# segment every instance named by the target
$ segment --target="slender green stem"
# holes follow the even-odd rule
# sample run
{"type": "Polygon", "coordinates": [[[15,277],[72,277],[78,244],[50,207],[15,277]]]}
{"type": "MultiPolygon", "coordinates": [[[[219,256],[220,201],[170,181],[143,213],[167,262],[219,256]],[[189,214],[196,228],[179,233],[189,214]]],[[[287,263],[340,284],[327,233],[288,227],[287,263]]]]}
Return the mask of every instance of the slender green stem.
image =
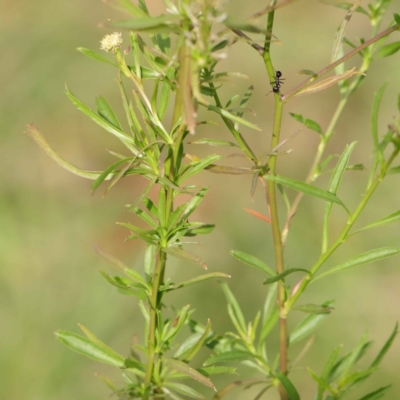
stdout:
{"type": "Polygon", "coordinates": [[[400,148],[396,148],[391,155],[372,184],[366,192],[353,214],[349,216],[346,226],[345,226],[335,242],[321,255],[310,271],[310,273],[300,284],[296,292],[287,302],[284,310],[284,314],[287,315],[290,310],[309,284],[313,277],[327,260],[340,245],[345,241],[350,230],[360,215],[369,200],[385,176],[389,167],[400,152],[400,148]]]}
{"type": "MultiPolygon", "coordinates": [[[[284,272],[284,262],[282,237],[279,225],[278,209],[276,191],[276,185],[274,181],[268,179],[267,183],[270,212],[275,254],[276,271],[278,275],[284,272]]],[[[287,323],[286,316],[282,312],[284,308],[286,295],[284,286],[281,283],[278,288],[278,306],[280,311],[279,328],[279,346],[280,350],[279,355],[279,363],[280,371],[285,375],[288,371],[287,363],[288,355],[287,323]]],[[[274,80],[275,74],[270,55],[270,47],[273,29],[274,11],[268,13],[267,30],[264,46],[264,53],[263,57],[270,81],[274,80]]],[[[282,118],[283,104],[280,100],[279,94],[275,92],[275,109],[273,130],[271,142],[271,150],[279,144],[282,118]]],[[[272,176],[276,174],[276,170],[277,156],[271,156],[269,160],[269,172],[272,176]]],[[[285,389],[280,385],[279,390],[281,400],[288,400],[288,395],[285,389]]],[[[271,1],[271,7],[275,7],[276,1],[271,1]]]]}
{"type": "Polygon", "coordinates": [[[152,379],[152,375],[154,363],[155,352],[157,344],[156,341],[156,335],[155,335],[157,324],[157,313],[160,307],[159,287],[161,283],[161,279],[164,268],[165,270],[166,257],[166,253],[160,250],[158,256],[156,268],[154,274],[152,285],[152,291],[150,301],[150,321],[149,325],[148,346],[148,361],[146,370],[145,383],[150,384],[152,379]]]}

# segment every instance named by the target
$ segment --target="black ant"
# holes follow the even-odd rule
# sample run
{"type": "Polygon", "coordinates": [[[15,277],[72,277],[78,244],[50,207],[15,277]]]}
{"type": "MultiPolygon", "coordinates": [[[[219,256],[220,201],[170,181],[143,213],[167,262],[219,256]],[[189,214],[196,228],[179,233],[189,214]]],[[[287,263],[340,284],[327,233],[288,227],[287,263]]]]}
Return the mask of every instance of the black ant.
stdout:
{"type": "Polygon", "coordinates": [[[269,83],[274,85],[272,88],[272,92],[277,93],[279,93],[281,85],[285,82],[281,82],[284,80],[286,80],[282,78],[281,80],[282,72],[280,71],[276,71],[275,76],[275,80],[269,83]]]}

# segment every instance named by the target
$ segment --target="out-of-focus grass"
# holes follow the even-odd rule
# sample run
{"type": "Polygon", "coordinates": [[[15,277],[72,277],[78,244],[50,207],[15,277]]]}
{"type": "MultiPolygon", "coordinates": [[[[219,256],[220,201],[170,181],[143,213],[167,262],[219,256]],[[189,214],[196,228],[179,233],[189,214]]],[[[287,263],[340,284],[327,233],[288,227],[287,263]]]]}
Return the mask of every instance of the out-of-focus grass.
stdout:
{"type": "MultiPolygon", "coordinates": [[[[56,150],[73,163],[87,169],[102,169],[113,160],[104,150],[120,148],[118,143],[74,109],[63,94],[65,81],[79,97],[91,105],[96,95],[104,95],[120,111],[113,70],[90,60],[74,50],[79,46],[97,49],[100,38],[108,31],[97,27],[98,23],[118,16],[99,1],[5,1],[0,4],[1,95],[0,100],[1,142],[0,253],[1,265],[0,294],[0,397],[6,399],[34,400],[51,399],[107,399],[108,389],[92,375],[97,371],[121,379],[107,368],[74,354],[55,341],[53,331],[58,328],[77,331],[76,322],[81,322],[122,353],[128,352],[132,332],[142,336],[142,319],[135,301],[121,296],[104,282],[97,270],[106,267],[95,255],[92,246],[95,242],[140,270],[144,247],[139,243],[123,243],[126,233],[113,222],[132,218],[124,213],[123,204],[131,202],[146,182],[130,177],[103,199],[100,194],[90,196],[90,182],[70,175],[50,161],[22,131],[26,123],[34,121],[56,150]]],[[[250,207],[265,213],[264,197],[260,189],[252,203],[249,196],[250,180],[246,177],[226,177],[203,174],[200,184],[212,186],[200,210],[202,220],[217,223],[216,232],[202,240],[206,247],[198,251],[206,260],[211,271],[222,271],[233,275],[230,284],[248,318],[252,318],[263,303],[267,289],[260,285],[264,277],[256,271],[247,269],[231,258],[227,252],[233,248],[254,253],[273,265],[273,251],[269,227],[245,213],[241,208],[250,207]]],[[[337,298],[335,310],[318,332],[314,347],[307,356],[307,363],[317,372],[332,349],[340,342],[349,351],[367,327],[376,343],[375,352],[384,341],[398,317],[400,271],[396,258],[342,274],[312,287],[304,303],[337,298]]],[[[334,32],[344,15],[342,11],[304,0],[276,14],[276,35],[284,43],[273,48],[274,65],[284,72],[286,89],[301,80],[294,72],[303,68],[318,69],[328,62],[334,32]]],[[[396,96],[400,89],[398,70],[399,55],[374,63],[363,86],[350,102],[337,127],[337,136],[332,143],[331,153],[341,152],[347,142],[359,140],[352,162],[370,164],[371,146],[369,120],[373,93],[385,80],[390,82],[384,99],[380,121],[383,131],[395,111],[396,96]]],[[[273,99],[263,97],[270,89],[260,57],[244,43],[231,50],[230,64],[251,76],[251,82],[237,81],[227,92],[253,84],[257,87],[250,106],[257,111],[256,121],[264,129],[262,133],[245,131],[246,138],[260,153],[268,150],[273,99]]],[[[287,266],[307,268],[318,256],[323,203],[305,198],[294,221],[287,247],[287,266]]],[[[203,322],[210,317],[216,330],[222,332],[232,328],[224,311],[224,299],[215,281],[171,295],[169,302],[179,305],[190,303],[197,309],[195,316],[203,322]]],[[[304,177],[316,144],[316,137],[309,131],[300,134],[290,145],[297,150],[279,160],[279,172],[297,178],[304,177]]],[[[338,99],[337,91],[333,88],[327,92],[294,100],[285,110],[305,114],[325,127],[338,99]]],[[[398,224],[354,238],[333,258],[332,263],[376,247],[399,244],[398,224]]],[[[382,186],[362,217],[365,223],[398,210],[399,178],[392,175],[382,186]]],[[[378,372],[365,388],[395,382],[388,399],[400,397],[400,386],[396,380],[400,345],[396,343],[378,372]]],[[[366,172],[348,172],[339,195],[352,207],[357,203],[367,176],[366,172]]],[[[196,267],[172,261],[167,274],[177,280],[197,273],[196,267]]],[[[311,397],[315,386],[304,370],[292,373],[306,400],[311,397]]],[[[228,8],[238,15],[246,15],[260,7],[257,1],[247,2],[231,1],[228,8]]],[[[350,25],[349,35],[360,37],[368,34],[366,18],[356,14],[350,25]]],[[[287,137],[299,127],[288,117],[284,117],[283,136],[287,137]]],[[[341,210],[335,209],[332,231],[337,232],[344,220],[341,210]]],[[[214,136],[229,138],[222,126],[214,131],[214,136]]],[[[249,399],[250,393],[237,392],[231,399],[249,399]]],[[[271,353],[275,354],[276,340],[271,336],[271,353]]],[[[193,152],[202,153],[208,150],[193,146],[193,152]]],[[[293,348],[292,359],[301,346],[293,348]]],[[[200,138],[205,131],[202,127],[197,134],[200,138]]],[[[216,378],[219,387],[225,381],[216,378]]]]}

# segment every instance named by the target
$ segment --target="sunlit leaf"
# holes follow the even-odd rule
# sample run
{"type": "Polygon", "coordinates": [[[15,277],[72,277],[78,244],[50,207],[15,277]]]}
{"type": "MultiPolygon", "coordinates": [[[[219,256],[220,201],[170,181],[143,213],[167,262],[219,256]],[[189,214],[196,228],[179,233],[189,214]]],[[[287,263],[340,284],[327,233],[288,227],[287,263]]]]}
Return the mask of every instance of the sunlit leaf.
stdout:
{"type": "Polygon", "coordinates": [[[167,247],[169,248],[164,248],[161,250],[168,254],[173,256],[190,262],[195,263],[201,266],[205,269],[207,269],[207,266],[201,258],[194,254],[178,248],[174,247],[167,247]]]}
{"type": "Polygon", "coordinates": [[[214,385],[210,379],[191,367],[187,364],[181,361],[163,357],[163,361],[167,363],[169,366],[178,371],[183,373],[193,379],[204,385],[213,389],[216,390],[214,385]]]}
{"type": "Polygon", "coordinates": [[[238,145],[232,142],[219,140],[210,139],[204,138],[205,139],[200,139],[193,142],[188,143],[191,144],[207,144],[211,146],[223,146],[234,147],[238,147],[238,145]]]}
{"type": "Polygon", "coordinates": [[[189,202],[186,206],[184,210],[183,214],[181,218],[185,221],[195,210],[199,205],[203,199],[208,190],[208,186],[207,188],[202,188],[189,202]]]}
{"type": "Polygon", "coordinates": [[[250,266],[257,268],[261,270],[265,273],[271,276],[275,276],[275,272],[263,262],[261,260],[254,256],[244,252],[235,250],[231,250],[230,253],[231,255],[240,261],[250,266]]]}
{"type": "Polygon", "coordinates": [[[106,345],[102,346],[98,345],[83,337],[67,331],[59,330],[55,332],[56,338],[71,349],[92,359],[100,362],[121,368],[124,366],[124,358],[117,353],[113,350],[107,347],[106,345]]]}
{"type": "Polygon", "coordinates": [[[102,117],[108,122],[121,131],[122,131],[122,128],[120,123],[116,115],[107,101],[101,96],[100,96],[96,98],[96,104],[99,115],[102,117]]]}
{"type": "MultiPolygon", "coordinates": [[[[308,336],[317,329],[317,328],[323,320],[329,314],[310,314],[298,324],[295,327],[292,331],[289,337],[289,345],[292,345],[308,336]]],[[[329,307],[334,302],[328,301],[321,306],[325,307],[329,307]]]]}
{"type": "Polygon", "coordinates": [[[232,321],[237,329],[242,332],[246,332],[247,328],[244,316],[242,312],[238,302],[226,283],[222,283],[221,286],[224,293],[226,297],[228,304],[228,311],[232,321]]]}
{"type": "MultiPolygon", "coordinates": [[[[163,290],[165,290],[169,291],[178,289],[192,285],[207,280],[215,278],[231,278],[231,276],[227,274],[218,272],[214,272],[214,273],[205,274],[180,283],[170,285],[163,290]]],[[[163,291],[162,287],[160,290],[163,291]]]]}
{"type": "Polygon", "coordinates": [[[109,175],[115,175],[116,168],[120,165],[124,163],[128,162],[133,159],[131,158],[125,158],[114,163],[107,167],[97,178],[92,184],[92,191],[94,192],[109,175]]]}
{"type": "Polygon", "coordinates": [[[241,125],[246,126],[252,129],[254,129],[258,131],[262,130],[256,125],[236,115],[231,113],[228,111],[216,106],[210,105],[208,105],[208,109],[215,112],[219,114],[223,117],[228,119],[241,125]]]}
{"type": "Polygon", "coordinates": [[[389,56],[394,54],[400,50],[400,41],[392,43],[391,43],[384,46],[378,49],[374,55],[374,57],[379,58],[381,58],[389,56]]]}
{"type": "Polygon", "coordinates": [[[101,62],[112,65],[118,68],[119,68],[119,64],[114,61],[107,58],[101,54],[100,54],[89,49],[84,48],[82,47],[78,47],[77,50],[90,58],[94,59],[101,62]]]}
{"type": "Polygon", "coordinates": [[[318,133],[323,136],[324,134],[319,124],[314,121],[310,119],[304,118],[302,115],[293,113],[289,113],[295,120],[305,125],[310,129],[317,132],[318,133]]]}
{"type": "Polygon", "coordinates": [[[357,266],[362,265],[393,256],[400,252],[400,247],[384,247],[382,248],[373,250],[362,254],[352,258],[339,265],[334,267],[312,279],[312,283],[313,282],[321,278],[346,269],[357,266]]]}
{"type": "Polygon", "coordinates": [[[399,221],[400,219],[400,211],[398,211],[390,215],[372,223],[367,225],[364,227],[351,234],[353,234],[369,229],[378,227],[395,222],[399,221]]]}
{"type": "Polygon", "coordinates": [[[370,367],[378,367],[380,364],[385,355],[392,345],[394,340],[398,333],[398,322],[397,324],[396,322],[395,327],[390,336],[380,351],[377,356],[372,363],[370,367]]]}

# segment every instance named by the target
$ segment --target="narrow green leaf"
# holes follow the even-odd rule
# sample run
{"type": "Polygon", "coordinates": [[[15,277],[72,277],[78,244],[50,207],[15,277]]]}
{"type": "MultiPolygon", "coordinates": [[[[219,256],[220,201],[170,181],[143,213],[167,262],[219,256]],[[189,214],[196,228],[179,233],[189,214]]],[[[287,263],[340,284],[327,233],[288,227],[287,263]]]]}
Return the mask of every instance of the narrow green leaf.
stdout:
{"type": "Polygon", "coordinates": [[[288,377],[284,374],[280,372],[279,371],[276,375],[276,376],[282,384],[282,385],[286,391],[289,397],[289,400],[300,400],[300,396],[295,387],[288,377]]]}
{"type": "Polygon", "coordinates": [[[244,252],[235,250],[231,250],[230,253],[231,255],[240,261],[250,266],[257,268],[261,270],[268,275],[273,276],[275,276],[275,272],[263,262],[261,260],[254,256],[244,252]]]}
{"type": "Polygon", "coordinates": [[[192,228],[190,227],[194,225],[192,223],[187,227],[189,228],[185,234],[184,236],[195,236],[199,234],[208,234],[212,232],[214,230],[215,226],[214,224],[202,224],[192,228]]]}
{"type": "MultiPolygon", "coordinates": [[[[326,383],[334,366],[338,356],[343,346],[341,345],[335,348],[329,357],[324,367],[323,371],[321,375],[321,379],[326,383]]],[[[319,385],[318,390],[318,399],[323,397],[322,396],[323,392],[325,388],[323,385],[319,385]]]]}
{"type": "Polygon", "coordinates": [[[389,56],[394,54],[400,50],[400,41],[399,41],[397,42],[396,42],[385,45],[378,49],[374,55],[377,58],[381,58],[389,56]]]}
{"type": "Polygon", "coordinates": [[[311,282],[314,282],[319,279],[340,271],[353,267],[369,263],[396,255],[400,252],[400,247],[382,247],[384,248],[377,249],[367,252],[355,257],[350,259],[343,263],[337,266],[332,268],[318,276],[313,278],[311,282]]]}
{"type": "Polygon", "coordinates": [[[231,308],[233,312],[231,316],[231,317],[234,320],[232,321],[237,327],[239,327],[242,332],[246,332],[247,328],[244,316],[236,299],[226,283],[222,283],[221,286],[224,293],[226,297],[228,304],[231,308]],[[235,320],[237,323],[235,324],[235,320]]]}
{"type": "Polygon", "coordinates": [[[400,211],[398,211],[373,223],[369,224],[366,226],[354,232],[353,234],[369,229],[374,228],[388,224],[399,221],[400,219],[400,211]]]}
{"type": "Polygon", "coordinates": [[[107,101],[101,96],[100,96],[96,98],[96,104],[99,115],[112,125],[118,129],[118,130],[122,131],[122,128],[120,123],[116,115],[107,101]]]}
{"type": "Polygon", "coordinates": [[[382,348],[377,356],[372,363],[370,367],[374,368],[379,366],[382,360],[392,345],[394,340],[398,333],[398,323],[396,323],[393,331],[388,339],[382,348]]]}
{"type": "Polygon", "coordinates": [[[334,309],[334,308],[320,305],[312,304],[305,304],[307,305],[302,305],[294,307],[293,309],[296,310],[311,314],[328,314],[335,310],[334,309]]]}
{"type": "Polygon", "coordinates": [[[178,248],[174,247],[167,247],[169,248],[164,248],[161,250],[168,254],[173,256],[190,262],[195,263],[201,266],[205,269],[207,270],[207,266],[201,258],[194,254],[178,248]]]}
{"type": "Polygon", "coordinates": [[[202,188],[189,202],[186,206],[184,210],[183,214],[181,218],[184,221],[188,220],[187,219],[194,211],[199,205],[200,203],[203,199],[209,188],[207,186],[206,188],[202,188]]]}
{"type": "Polygon", "coordinates": [[[197,370],[201,373],[206,376],[211,376],[223,374],[236,374],[236,368],[232,367],[220,366],[212,365],[214,366],[198,368],[197,370]]]}
{"type": "Polygon", "coordinates": [[[308,270],[299,268],[291,268],[293,269],[288,269],[283,272],[284,273],[279,274],[267,279],[263,282],[263,285],[265,285],[273,283],[283,279],[285,277],[290,274],[297,272],[305,272],[306,274],[310,274],[310,272],[308,270]]]}
{"type": "Polygon", "coordinates": [[[396,23],[400,26],[400,15],[396,13],[394,13],[394,19],[396,23]]]}
{"type": "Polygon", "coordinates": [[[138,153],[132,146],[134,143],[134,139],[127,135],[125,133],[118,129],[96,113],[94,112],[71,93],[67,86],[66,91],[67,96],[76,107],[90,118],[96,123],[104,129],[115,136],[124,144],[131,150],[135,153],[138,153]]]}
{"type": "Polygon", "coordinates": [[[284,177],[277,175],[274,176],[270,175],[265,175],[264,178],[268,180],[271,180],[277,183],[281,184],[290,188],[311,196],[323,199],[327,201],[333,202],[338,204],[342,206],[348,212],[347,208],[339,198],[333,194],[323,190],[311,185],[289,178],[284,177]]]}
{"type": "Polygon", "coordinates": [[[158,224],[144,211],[139,208],[136,207],[130,210],[133,212],[146,222],[151,226],[154,228],[158,228],[158,224]]]}
{"type": "Polygon", "coordinates": [[[158,212],[159,214],[158,208],[149,197],[146,196],[143,200],[143,202],[148,211],[150,211],[151,214],[158,219],[159,219],[158,212]]]}
{"type": "Polygon", "coordinates": [[[132,160],[132,158],[125,158],[123,159],[118,161],[112,164],[105,169],[97,178],[92,184],[92,192],[94,192],[109,175],[115,175],[115,169],[120,165],[124,163],[128,162],[132,160]]]}
{"type": "Polygon", "coordinates": [[[333,391],[329,384],[326,382],[315,373],[311,368],[307,367],[307,370],[312,378],[317,382],[319,387],[324,388],[322,389],[327,390],[332,393],[333,391]]]}
{"type": "Polygon", "coordinates": [[[373,368],[371,367],[366,370],[359,372],[353,372],[344,377],[340,382],[339,380],[338,387],[341,388],[349,388],[355,386],[356,384],[361,382],[367,379],[371,374],[377,370],[376,366],[373,368]]]}
{"type": "Polygon", "coordinates": [[[263,346],[266,338],[279,319],[279,315],[278,308],[276,302],[276,296],[278,285],[277,283],[269,286],[268,294],[263,308],[262,320],[261,331],[259,341],[259,349],[263,346]]]}
{"type": "Polygon", "coordinates": [[[378,124],[378,120],[380,104],[385,90],[387,85],[386,83],[375,93],[372,112],[371,125],[374,147],[376,153],[379,161],[382,163],[384,162],[384,158],[381,150],[379,145],[380,143],[379,139],[378,124]]]}
{"type": "Polygon", "coordinates": [[[266,33],[265,28],[265,27],[259,24],[253,23],[255,22],[251,23],[250,22],[244,19],[243,20],[239,18],[230,15],[226,17],[226,18],[223,22],[228,28],[233,29],[250,32],[253,33],[266,33]]]}
{"type": "Polygon", "coordinates": [[[211,146],[221,146],[234,147],[238,147],[238,145],[232,142],[220,140],[217,140],[204,138],[188,143],[191,144],[207,144],[211,146]]]}
{"type": "Polygon", "coordinates": [[[238,175],[249,174],[253,174],[253,173],[252,169],[248,168],[238,168],[225,166],[215,165],[211,165],[206,168],[206,170],[212,173],[221,174],[238,175]]]}
{"type": "Polygon", "coordinates": [[[188,362],[193,359],[193,358],[200,350],[208,338],[211,330],[211,321],[208,319],[205,330],[204,332],[196,342],[185,354],[183,358],[183,361],[188,362]]]}
{"type": "MultiPolygon", "coordinates": [[[[315,331],[320,324],[323,320],[329,314],[310,314],[298,324],[295,327],[289,337],[289,346],[303,339],[315,331]]],[[[323,307],[329,307],[334,301],[328,301],[323,304],[323,307]]]]}
{"type": "MultiPolygon", "coordinates": [[[[43,136],[32,123],[25,127],[25,131],[41,148],[48,156],[60,166],[70,172],[78,176],[92,180],[96,180],[102,173],[102,171],[87,171],[80,169],[73,165],[68,162],[64,159],[57,153],[54,150],[43,136]]],[[[110,174],[104,179],[108,180],[112,178],[115,174],[110,174]]]]}
{"type": "Polygon", "coordinates": [[[128,276],[133,280],[142,285],[144,288],[149,289],[150,289],[150,287],[149,285],[143,278],[140,274],[140,273],[130,268],[125,268],[124,271],[126,274],[128,276]]]}
{"type": "Polygon", "coordinates": [[[203,364],[204,366],[208,366],[213,364],[227,362],[235,362],[247,360],[252,359],[254,359],[255,356],[251,353],[247,351],[234,350],[232,351],[226,352],[218,354],[215,354],[208,358],[203,364]]]}
{"type": "Polygon", "coordinates": [[[220,155],[210,155],[197,162],[192,162],[190,168],[185,172],[183,177],[180,178],[180,182],[182,182],[185,180],[201,171],[216,161],[222,158],[222,156],[220,155]]]}
{"type": "Polygon", "coordinates": [[[205,274],[177,284],[173,284],[169,286],[164,289],[159,289],[162,291],[164,290],[169,291],[179,289],[185,287],[202,282],[206,280],[212,279],[215,278],[231,278],[231,276],[227,274],[218,272],[214,272],[214,273],[205,274]]]}
{"type": "Polygon", "coordinates": [[[119,67],[118,63],[103,56],[103,55],[88,49],[82,47],[78,47],[77,50],[90,58],[94,59],[101,62],[112,65],[118,68],[120,68],[119,67]]]}
{"type": "Polygon", "coordinates": [[[258,131],[262,130],[256,125],[238,116],[233,114],[228,111],[216,106],[211,105],[207,105],[208,109],[215,112],[219,114],[223,117],[228,119],[239,124],[250,128],[258,131]]]}
{"type": "Polygon", "coordinates": [[[163,383],[163,386],[174,390],[179,393],[184,395],[190,398],[199,399],[204,399],[204,396],[190,387],[181,383],[167,381],[163,383]]]}
{"type": "Polygon", "coordinates": [[[389,385],[382,387],[377,390],[373,391],[359,399],[360,400],[377,400],[382,398],[391,387],[393,385],[389,385]]]}
{"type": "Polygon", "coordinates": [[[187,364],[181,361],[163,357],[163,361],[170,365],[170,367],[171,367],[176,370],[183,373],[193,379],[204,385],[213,389],[216,390],[215,386],[214,385],[210,379],[191,367],[187,364]]]}
{"type": "MultiPolygon", "coordinates": [[[[357,143],[358,142],[353,142],[349,145],[347,145],[339,160],[331,177],[328,187],[328,192],[336,195],[338,189],[342,180],[344,173],[346,170],[351,154],[357,143]]],[[[332,202],[326,202],[324,217],[323,222],[322,247],[322,253],[325,253],[328,247],[328,238],[329,218],[332,207],[332,202]]]]}
{"type": "Polygon", "coordinates": [[[121,368],[124,366],[124,358],[117,353],[113,350],[104,345],[104,347],[94,343],[83,337],[67,331],[59,330],[55,332],[57,339],[63,343],[71,349],[92,359],[100,362],[121,368]]]}
{"type": "Polygon", "coordinates": [[[315,131],[321,135],[322,137],[324,134],[319,124],[314,121],[310,119],[304,118],[301,114],[289,113],[295,120],[305,125],[311,130],[315,131]]]}
{"type": "Polygon", "coordinates": [[[113,277],[109,276],[108,274],[101,270],[100,272],[104,279],[112,285],[116,287],[121,290],[123,294],[131,295],[135,296],[139,298],[143,298],[147,295],[144,289],[150,289],[141,283],[135,283],[130,280],[126,278],[122,278],[117,276],[113,277]]]}

